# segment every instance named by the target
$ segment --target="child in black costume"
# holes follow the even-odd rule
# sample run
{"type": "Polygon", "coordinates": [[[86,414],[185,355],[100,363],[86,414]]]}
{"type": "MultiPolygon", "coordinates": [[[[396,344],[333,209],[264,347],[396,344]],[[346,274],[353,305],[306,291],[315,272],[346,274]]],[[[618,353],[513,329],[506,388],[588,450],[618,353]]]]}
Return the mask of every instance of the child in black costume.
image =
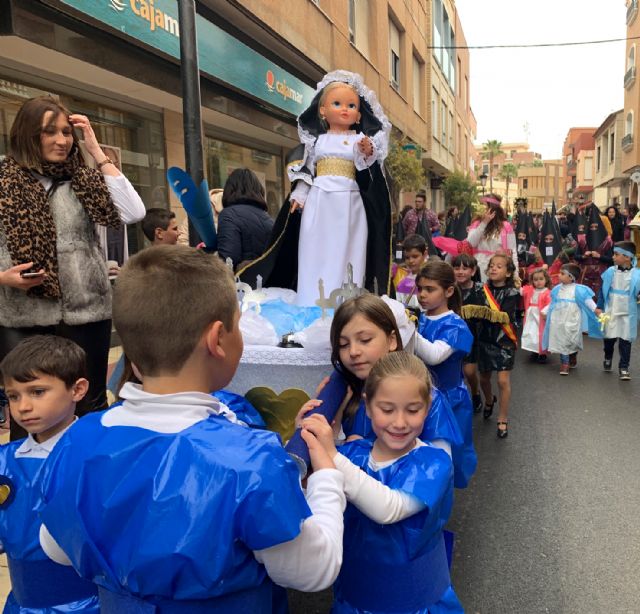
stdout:
{"type": "Polygon", "coordinates": [[[515,267],[511,258],[505,254],[498,253],[491,257],[487,270],[488,282],[483,286],[484,306],[475,308],[471,314],[482,319],[478,331],[478,369],[480,373],[480,383],[485,399],[484,418],[488,419],[492,414],[497,399],[493,394],[491,376],[493,372],[497,373],[498,386],[500,393],[497,436],[504,439],[508,433],[508,415],[511,392],[510,373],[514,366],[517,337],[514,323],[520,300],[520,295],[514,284],[515,267]]]}
{"type": "Polygon", "coordinates": [[[474,413],[480,413],[482,409],[482,398],[480,394],[477,365],[479,349],[478,340],[478,327],[481,321],[468,314],[474,310],[466,306],[484,306],[484,300],[483,285],[480,281],[477,262],[473,255],[462,253],[454,257],[451,262],[455,275],[457,285],[461,292],[463,305],[461,313],[474,337],[474,341],[471,351],[463,360],[463,370],[472,398],[474,413]]]}

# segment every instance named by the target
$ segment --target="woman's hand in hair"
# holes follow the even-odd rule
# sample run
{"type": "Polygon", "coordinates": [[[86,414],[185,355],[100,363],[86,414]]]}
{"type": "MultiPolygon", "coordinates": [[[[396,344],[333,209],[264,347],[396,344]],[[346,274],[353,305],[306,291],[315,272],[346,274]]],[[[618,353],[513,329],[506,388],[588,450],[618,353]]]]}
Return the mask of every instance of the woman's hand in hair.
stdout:
{"type": "Polygon", "coordinates": [[[482,223],[487,224],[491,222],[495,217],[496,215],[496,211],[491,209],[486,212],[482,218],[482,223]]]}
{"type": "MultiPolygon", "coordinates": [[[[85,148],[98,165],[108,158],[99,144],[93,128],[87,116],[79,114],[70,114],[69,120],[73,127],[81,130],[85,148]]],[[[101,171],[105,174],[112,175],[119,175],[118,169],[112,164],[106,164],[101,167],[101,171]]]]}
{"type": "Polygon", "coordinates": [[[0,271],[0,285],[3,285],[26,291],[34,287],[42,284],[45,278],[46,274],[44,270],[36,271],[31,271],[34,263],[24,263],[12,267],[4,271],[0,271]],[[20,275],[25,271],[41,273],[36,277],[25,278],[20,275]]]}

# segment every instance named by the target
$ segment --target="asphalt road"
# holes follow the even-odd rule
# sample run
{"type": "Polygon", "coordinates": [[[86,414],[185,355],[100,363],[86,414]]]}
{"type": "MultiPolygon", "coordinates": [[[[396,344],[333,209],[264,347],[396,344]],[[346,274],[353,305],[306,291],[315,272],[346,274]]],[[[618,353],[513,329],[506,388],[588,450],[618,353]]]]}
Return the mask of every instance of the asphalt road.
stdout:
{"type": "MultiPolygon", "coordinates": [[[[579,355],[579,366],[567,377],[559,376],[557,357],[547,365],[530,364],[526,352],[520,352],[512,376],[513,390],[509,438],[499,441],[495,434],[495,417],[488,421],[476,416],[474,437],[479,460],[478,470],[468,489],[457,492],[450,528],[457,533],[452,574],[454,586],[468,613],[638,614],[640,605],[640,348],[632,350],[632,382],[620,382],[616,373],[603,373],[601,343],[585,339],[585,351],[579,355]]],[[[295,386],[311,389],[326,370],[321,368],[289,369],[242,366],[234,382],[234,388],[243,393],[252,381],[285,382],[280,388],[295,386]]],[[[290,594],[291,614],[318,614],[330,611],[331,591],[312,595],[290,594]]]]}

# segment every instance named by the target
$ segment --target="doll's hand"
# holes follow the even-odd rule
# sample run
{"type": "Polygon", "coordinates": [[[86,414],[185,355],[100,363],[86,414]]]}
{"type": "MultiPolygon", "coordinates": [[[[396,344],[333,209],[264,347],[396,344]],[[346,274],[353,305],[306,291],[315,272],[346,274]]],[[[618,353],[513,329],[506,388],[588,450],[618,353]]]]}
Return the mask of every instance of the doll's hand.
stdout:
{"type": "Polygon", "coordinates": [[[600,253],[596,251],[592,251],[591,254],[592,257],[595,258],[600,258],[600,253]]]}
{"type": "Polygon", "coordinates": [[[294,200],[291,201],[290,212],[292,213],[298,210],[302,211],[304,204],[294,200]]]}
{"type": "Polygon", "coordinates": [[[548,270],[548,268],[549,268],[547,264],[545,264],[547,263],[543,264],[541,268],[544,270],[548,270]]]}
{"type": "Polygon", "coordinates": [[[592,254],[592,252],[590,251],[585,251],[583,255],[586,256],[591,256],[592,254]]]}
{"type": "Polygon", "coordinates": [[[302,428],[304,419],[305,420],[308,413],[322,405],[322,401],[317,399],[312,399],[305,403],[301,408],[296,416],[295,420],[295,424],[296,428],[302,428]]]}
{"type": "Polygon", "coordinates": [[[373,144],[370,138],[365,136],[358,141],[358,148],[361,153],[366,157],[370,157],[373,153],[373,144]]]}
{"type": "Polygon", "coordinates": [[[334,433],[332,428],[327,421],[325,417],[319,414],[314,414],[303,420],[302,427],[304,432],[305,430],[311,432],[330,457],[332,459],[337,453],[334,440],[334,433]]]}

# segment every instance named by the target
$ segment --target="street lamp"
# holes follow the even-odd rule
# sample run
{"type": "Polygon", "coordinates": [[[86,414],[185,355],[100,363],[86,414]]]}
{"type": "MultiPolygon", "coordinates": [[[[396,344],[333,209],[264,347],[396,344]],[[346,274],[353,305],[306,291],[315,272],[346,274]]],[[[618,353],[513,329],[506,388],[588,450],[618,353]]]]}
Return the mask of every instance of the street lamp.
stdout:
{"type": "Polygon", "coordinates": [[[483,172],[479,177],[482,189],[482,194],[484,197],[485,192],[485,188],[488,176],[487,174],[483,172]]]}
{"type": "Polygon", "coordinates": [[[571,188],[570,187],[567,191],[567,200],[569,205],[573,204],[572,203],[573,197],[573,189],[571,188]]]}

